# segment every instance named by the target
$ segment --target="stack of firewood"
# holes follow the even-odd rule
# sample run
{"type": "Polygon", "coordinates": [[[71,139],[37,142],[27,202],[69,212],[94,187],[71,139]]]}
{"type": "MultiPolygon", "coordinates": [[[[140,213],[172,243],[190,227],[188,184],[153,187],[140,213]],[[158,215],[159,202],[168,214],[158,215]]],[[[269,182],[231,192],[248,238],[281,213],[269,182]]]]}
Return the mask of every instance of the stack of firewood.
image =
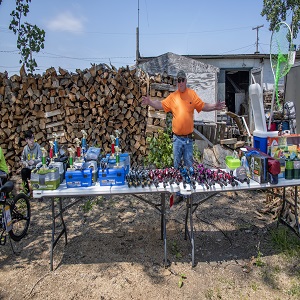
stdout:
{"type": "Polygon", "coordinates": [[[282,196],[283,192],[283,188],[274,188],[266,193],[266,203],[265,208],[259,211],[259,213],[266,214],[270,215],[274,220],[280,218],[292,227],[293,229],[298,230],[297,221],[299,225],[300,221],[299,215],[300,209],[300,203],[295,204],[295,191],[294,187],[287,187],[285,196],[287,200],[283,208],[283,201],[282,196]]]}
{"type": "MultiPolygon", "coordinates": [[[[0,73],[0,99],[1,113],[0,129],[0,144],[12,173],[18,172],[20,167],[19,163],[21,152],[25,144],[24,140],[19,143],[25,130],[30,129],[34,132],[36,141],[43,147],[49,151],[49,140],[53,140],[53,133],[57,134],[59,143],[68,147],[75,147],[74,139],[82,137],[81,130],[87,131],[87,144],[100,147],[105,154],[111,150],[111,135],[117,130],[121,131],[120,140],[121,151],[130,153],[133,165],[142,161],[147,154],[146,135],[148,112],[147,107],[141,104],[142,96],[149,93],[151,83],[163,83],[167,79],[159,75],[150,77],[140,69],[132,69],[125,67],[118,69],[102,64],[82,71],[77,69],[75,73],[70,73],[63,69],[59,68],[58,72],[53,68],[48,69],[43,75],[27,75],[22,66],[19,74],[8,78],[6,73],[0,73]]],[[[175,79],[168,76],[168,81],[173,84],[175,79]]]]}

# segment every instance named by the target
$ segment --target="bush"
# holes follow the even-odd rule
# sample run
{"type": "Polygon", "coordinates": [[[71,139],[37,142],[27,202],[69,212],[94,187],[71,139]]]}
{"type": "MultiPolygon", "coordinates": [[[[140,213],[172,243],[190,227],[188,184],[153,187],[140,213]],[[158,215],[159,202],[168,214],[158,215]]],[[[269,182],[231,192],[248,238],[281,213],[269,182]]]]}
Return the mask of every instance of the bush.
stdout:
{"type": "Polygon", "coordinates": [[[154,164],[156,168],[162,168],[169,167],[173,166],[173,149],[172,138],[170,130],[159,130],[158,132],[158,136],[156,137],[149,137],[148,136],[147,141],[149,144],[149,153],[147,158],[147,162],[150,166],[150,164],[154,164]]]}

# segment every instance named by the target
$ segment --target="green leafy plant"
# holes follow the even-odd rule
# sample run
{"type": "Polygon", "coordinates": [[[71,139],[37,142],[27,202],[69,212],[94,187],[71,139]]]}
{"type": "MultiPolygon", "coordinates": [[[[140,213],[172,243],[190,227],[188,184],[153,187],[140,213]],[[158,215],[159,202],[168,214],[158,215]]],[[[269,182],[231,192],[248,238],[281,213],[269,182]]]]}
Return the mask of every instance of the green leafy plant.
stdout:
{"type": "Polygon", "coordinates": [[[185,274],[180,274],[180,278],[178,282],[178,286],[180,289],[183,285],[183,281],[187,278],[185,274]]]}
{"type": "Polygon", "coordinates": [[[182,254],[181,254],[178,246],[175,240],[174,242],[173,240],[171,248],[171,253],[178,259],[182,258],[182,254]]]}
{"type": "Polygon", "coordinates": [[[154,164],[156,168],[172,167],[173,163],[173,153],[172,138],[169,130],[158,130],[158,135],[156,138],[155,136],[150,138],[149,136],[147,139],[148,144],[149,142],[149,153],[147,158],[146,161],[148,164],[154,164]]]}
{"type": "MultiPolygon", "coordinates": [[[[153,164],[156,168],[160,168],[169,167],[173,166],[173,147],[172,134],[171,127],[169,127],[165,130],[158,130],[158,136],[148,137],[146,142],[149,143],[149,153],[146,162],[149,165],[153,164]]],[[[202,154],[195,142],[193,145],[193,157],[196,162],[200,163],[202,159],[202,154]]]]}
{"type": "Polygon", "coordinates": [[[198,147],[196,143],[194,143],[193,146],[193,158],[195,162],[200,163],[201,163],[202,159],[202,154],[198,147]]]}

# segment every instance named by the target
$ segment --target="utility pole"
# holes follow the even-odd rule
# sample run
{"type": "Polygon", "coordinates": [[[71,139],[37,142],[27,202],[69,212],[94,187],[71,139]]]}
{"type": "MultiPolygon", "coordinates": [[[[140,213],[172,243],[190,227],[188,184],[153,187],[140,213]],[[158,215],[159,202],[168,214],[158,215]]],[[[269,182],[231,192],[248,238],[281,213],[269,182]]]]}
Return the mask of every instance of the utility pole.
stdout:
{"type": "Polygon", "coordinates": [[[259,53],[258,48],[258,43],[259,39],[258,34],[259,28],[263,27],[265,25],[261,25],[259,26],[253,27],[252,30],[256,30],[257,31],[256,46],[256,50],[254,54],[258,54],[259,53]]]}
{"type": "Polygon", "coordinates": [[[139,48],[139,9],[140,11],[139,6],[139,0],[138,1],[138,25],[136,29],[136,64],[140,63],[139,62],[140,55],[139,48]]]}

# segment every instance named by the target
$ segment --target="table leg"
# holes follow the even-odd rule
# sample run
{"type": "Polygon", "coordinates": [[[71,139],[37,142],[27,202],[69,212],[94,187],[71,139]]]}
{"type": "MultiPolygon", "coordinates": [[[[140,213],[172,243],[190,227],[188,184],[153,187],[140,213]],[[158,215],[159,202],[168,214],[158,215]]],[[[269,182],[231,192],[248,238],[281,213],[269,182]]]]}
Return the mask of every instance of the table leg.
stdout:
{"type": "Polygon", "coordinates": [[[196,266],[195,265],[195,260],[194,256],[195,252],[194,238],[193,225],[193,209],[192,211],[193,205],[193,198],[192,194],[189,198],[189,203],[190,209],[189,213],[190,221],[190,238],[192,250],[192,267],[196,266]]]}
{"type": "Polygon", "coordinates": [[[300,236],[300,225],[298,219],[298,207],[297,209],[298,205],[297,203],[298,201],[298,195],[297,197],[298,190],[298,186],[295,186],[295,192],[294,190],[295,198],[295,215],[296,221],[298,232],[297,234],[300,236]]]}
{"type": "Polygon", "coordinates": [[[67,230],[63,217],[63,211],[62,202],[62,198],[59,198],[59,214],[62,224],[63,228],[62,232],[64,232],[65,236],[65,246],[67,243],[67,230]]]}
{"type": "Polygon", "coordinates": [[[51,197],[51,201],[52,215],[52,233],[51,237],[50,254],[50,270],[53,271],[53,251],[55,246],[54,242],[55,232],[55,221],[54,202],[54,197],[51,197]]]}
{"type": "Polygon", "coordinates": [[[286,203],[285,192],[285,187],[283,187],[282,200],[283,200],[282,205],[282,206],[277,222],[277,227],[278,227],[280,222],[284,220],[283,219],[282,217],[285,207],[286,203]]]}
{"type": "Polygon", "coordinates": [[[168,266],[167,255],[167,242],[166,225],[166,197],[165,193],[161,193],[161,238],[163,239],[164,245],[164,266],[168,266]]]}
{"type": "Polygon", "coordinates": [[[291,229],[299,236],[300,236],[300,225],[298,219],[298,203],[297,205],[298,199],[298,186],[294,186],[294,202],[290,201],[287,199],[286,198],[286,189],[284,186],[282,196],[283,200],[282,207],[278,218],[277,227],[279,226],[279,223],[281,223],[287,226],[291,229]],[[287,203],[291,205],[294,209],[294,214],[297,228],[296,228],[283,218],[283,214],[286,208],[287,203]]]}
{"type": "Polygon", "coordinates": [[[191,209],[189,205],[189,200],[190,196],[188,196],[186,200],[186,208],[185,223],[185,234],[184,239],[187,240],[188,232],[188,218],[190,209],[191,209]]]}
{"type": "Polygon", "coordinates": [[[53,271],[53,255],[54,249],[58,241],[63,234],[65,235],[65,244],[67,244],[67,231],[65,223],[63,218],[63,214],[64,210],[62,206],[62,198],[59,198],[59,212],[56,216],[55,211],[55,198],[53,197],[51,197],[52,215],[52,233],[51,237],[50,256],[50,270],[53,271]],[[55,238],[56,228],[56,219],[59,215],[60,218],[62,223],[62,227],[63,227],[57,238],[55,238]]]}
{"type": "Polygon", "coordinates": [[[194,255],[195,251],[194,240],[193,221],[193,198],[192,194],[187,196],[186,207],[185,226],[185,239],[189,238],[191,244],[192,252],[192,266],[195,266],[195,262],[194,255]]]}

